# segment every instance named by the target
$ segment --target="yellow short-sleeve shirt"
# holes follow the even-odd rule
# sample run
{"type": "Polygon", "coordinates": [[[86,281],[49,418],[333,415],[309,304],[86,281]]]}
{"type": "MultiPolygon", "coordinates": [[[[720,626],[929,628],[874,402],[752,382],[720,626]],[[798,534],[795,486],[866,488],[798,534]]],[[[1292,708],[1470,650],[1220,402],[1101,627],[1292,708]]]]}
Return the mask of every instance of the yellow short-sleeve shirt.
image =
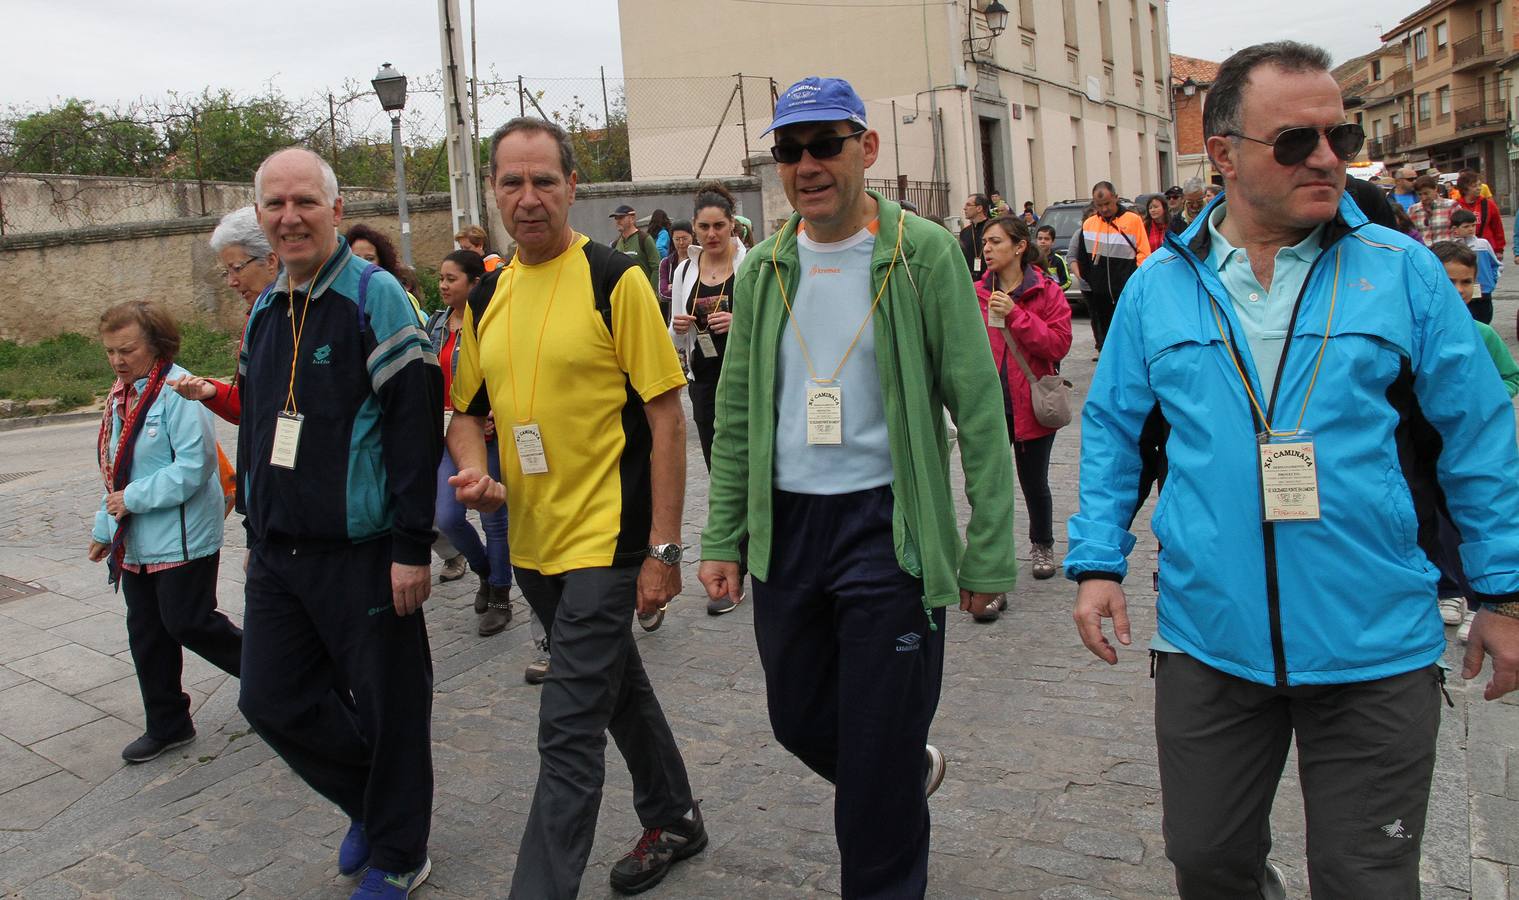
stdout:
{"type": "Polygon", "coordinates": [[[578,233],[568,249],[550,261],[530,266],[515,258],[499,272],[495,289],[477,322],[473,305],[466,314],[452,394],[453,407],[474,415],[495,414],[503,482],[507,487],[512,564],[548,575],[577,569],[641,563],[647,549],[651,516],[649,461],[651,438],[642,403],[687,384],[649,282],[635,265],[626,267],[610,292],[611,329],[596,305],[588,253],[606,253],[609,265],[628,265],[578,233]],[[517,454],[513,426],[530,423],[539,426],[548,472],[524,475],[517,454]]]}

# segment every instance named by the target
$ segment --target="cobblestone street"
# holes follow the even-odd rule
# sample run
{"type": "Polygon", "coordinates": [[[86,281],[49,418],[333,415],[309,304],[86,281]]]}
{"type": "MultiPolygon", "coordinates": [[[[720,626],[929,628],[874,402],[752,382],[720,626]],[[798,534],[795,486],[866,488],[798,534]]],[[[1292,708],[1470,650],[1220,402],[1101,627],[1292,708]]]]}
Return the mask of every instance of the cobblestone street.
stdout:
{"type": "MultiPolygon", "coordinates": [[[[0,581],[0,894],[28,898],[346,898],[353,885],[335,875],[335,851],[347,823],[341,814],[304,786],[250,729],[236,709],[237,683],[194,656],[186,656],[185,684],[196,704],[197,742],[144,765],[124,767],[118,751],[142,731],[142,710],[127,645],[122,600],[107,588],[103,567],[85,561],[88,521],[102,493],[94,455],[96,419],[0,432],[0,574],[41,591],[10,600],[0,581]]],[[[1019,539],[1023,577],[1001,621],[983,626],[951,610],[944,691],[931,738],[949,757],[948,778],[930,803],[934,827],[929,894],[934,897],[1137,898],[1175,895],[1163,849],[1146,646],[1153,630],[1155,544],[1145,508],[1128,586],[1136,642],[1109,668],[1081,647],[1069,615],[1075,587],[1061,578],[1039,582],[1027,576],[1027,540],[1019,539]]],[[[748,605],[720,619],[706,616],[694,560],[686,564],[684,592],[657,633],[634,632],[683,752],[712,838],[707,850],[680,866],[649,897],[786,898],[839,892],[829,787],[777,746],[770,732],[748,605]]],[[[538,691],[521,678],[531,654],[524,603],[506,633],[476,637],[471,577],[435,588],[426,608],[436,676],[433,730],[436,788],[431,847],[434,870],[418,898],[504,897],[537,771],[535,743],[538,691]]],[[[1457,670],[1448,685],[1456,707],[1445,709],[1423,867],[1426,897],[1500,899],[1519,895],[1519,701],[1483,703],[1480,684],[1462,683],[1457,670]]],[[[639,836],[628,775],[614,747],[609,747],[605,797],[581,896],[608,897],[607,870],[639,836]]],[[[1294,898],[1306,896],[1302,810],[1291,759],[1275,809],[1276,852],[1294,898]]],[[[1079,425],[1058,436],[1052,465],[1058,558],[1076,498],[1079,425]]],[[[244,533],[236,516],[228,520],[221,565],[220,604],[240,622],[244,533]]],[[[705,470],[692,428],[684,539],[695,544],[706,515],[705,470]]],[[[1091,330],[1081,319],[1065,371],[1083,393],[1093,368],[1091,330]]],[[[1512,341],[1519,291],[1499,291],[1495,327],[1512,341]]],[[[221,441],[230,449],[235,432],[219,422],[221,441]]],[[[1446,658],[1459,671],[1460,649],[1453,645],[1446,658]]],[[[1020,495],[1018,534],[1026,534],[1020,495]]]]}

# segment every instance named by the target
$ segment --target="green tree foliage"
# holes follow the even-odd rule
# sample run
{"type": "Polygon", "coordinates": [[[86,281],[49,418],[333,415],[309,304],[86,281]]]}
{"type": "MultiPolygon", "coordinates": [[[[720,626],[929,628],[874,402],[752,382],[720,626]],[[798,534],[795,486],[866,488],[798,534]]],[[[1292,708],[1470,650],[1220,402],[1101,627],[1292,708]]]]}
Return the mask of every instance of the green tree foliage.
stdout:
{"type": "Polygon", "coordinates": [[[70,98],[58,106],[21,117],[2,126],[5,133],[0,144],[0,170],[42,173],[136,176],[156,173],[162,164],[165,153],[163,144],[152,127],[116,112],[98,109],[91,102],[70,98]]]}
{"type": "Polygon", "coordinates": [[[176,100],[166,122],[166,137],[172,156],[167,175],[177,178],[248,182],[261,161],[275,150],[298,143],[299,113],[283,96],[271,93],[242,101],[227,90],[214,94],[209,91],[187,102],[176,100]]]}
{"type": "Polygon", "coordinates": [[[588,183],[628,181],[632,179],[625,98],[620,90],[610,100],[607,122],[599,123],[590,113],[586,104],[579,96],[573,97],[567,108],[552,112],[553,119],[568,131],[575,154],[580,181],[588,183]]]}

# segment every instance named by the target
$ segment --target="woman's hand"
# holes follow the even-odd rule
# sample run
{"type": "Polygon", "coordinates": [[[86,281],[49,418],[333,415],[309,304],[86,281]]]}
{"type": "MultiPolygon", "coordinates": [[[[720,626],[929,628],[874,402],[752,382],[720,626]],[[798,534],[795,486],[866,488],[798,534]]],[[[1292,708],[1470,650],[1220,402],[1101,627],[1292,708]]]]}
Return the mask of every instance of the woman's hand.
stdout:
{"type": "Polygon", "coordinates": [[[1009,315],[1013,308],[1013,301],[1005,292],[998,290],[991,293],[988,300],[988,308],[994,315],[1005,318],[1009,315]]]}
{"type": "Polygon", "coordinates": [[[487,441],[494,440],[496,433],[496,429],[493,412],[489,412],[486,417],[483,428],[484,438],[487,441]]]}
{"type": "Polygon", "coordinates": [[[92,540],[87,551],[87,556],[90,561],[95,562],[99,562],[105,559],[109,552],[110,545],[98,541],[92,540]]]}
{"type": "Polygon", "coordinates": [[[115,518],[119,520],[128,513],[124,500],[124,490],[108,494],[105,500],[106,511],[115,518]]]}
{"type": "Polygon", "coordinates": [[[731,312],[713,312],[708,315],[708,329],[714,334],[727,334],[731,325],[732,316],[731,312]]]}
{"type": "Polygon", "coordinates": [[[166,383],[181,396],[187,399],[201,401],[213,399],[216,394],[215,385],[208,379],[191,375],[187,375],[180,378],[167,380],[166,383]]]}
{"type": "Polygon", "coordinates": [[[695,316],[676,313],[672,317],[672,324],[676,333],[684,335],[689,332],[695,321],[695,316]]]}

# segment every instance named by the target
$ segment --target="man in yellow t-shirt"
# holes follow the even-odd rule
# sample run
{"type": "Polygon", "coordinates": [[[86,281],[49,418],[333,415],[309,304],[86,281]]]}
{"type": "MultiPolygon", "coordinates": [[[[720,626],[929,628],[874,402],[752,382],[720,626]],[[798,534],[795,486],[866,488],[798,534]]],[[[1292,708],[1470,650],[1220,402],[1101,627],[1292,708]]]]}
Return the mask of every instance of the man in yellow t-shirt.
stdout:
{"type": "Polygon", "coordinates": [[[487,511],[509,501],[511,555],[518,585],[550,635],[550,663],[540,705],[540,774],[512,880],[512,897],[576,897],[594,834],[604,775],[605,732],[611,730],[632,774],[636,809],[645,830],[635,849],[612,867],[611,886],[628,894],[647,889],[664,877],[671,865],[701,850],[708,841],[684,765],[628,628],[635,609],[652,614],[679,593],[686,426],[678,389],[686,383],[649,282],[628,257],[578,234],[567,224],[576,184],[572,147],[564,130],[547,121],[518,117],[497,130],[491,140],[491,184],[503,221],[518,247],[510,264],[488,275],[471,294],[451,396],[455,410],[447,441],[461,472],[450,481],[464,505],[487,511]],[[484,417],[491,412],[501,432],[501,484],[486,475],[484,417]]]}

